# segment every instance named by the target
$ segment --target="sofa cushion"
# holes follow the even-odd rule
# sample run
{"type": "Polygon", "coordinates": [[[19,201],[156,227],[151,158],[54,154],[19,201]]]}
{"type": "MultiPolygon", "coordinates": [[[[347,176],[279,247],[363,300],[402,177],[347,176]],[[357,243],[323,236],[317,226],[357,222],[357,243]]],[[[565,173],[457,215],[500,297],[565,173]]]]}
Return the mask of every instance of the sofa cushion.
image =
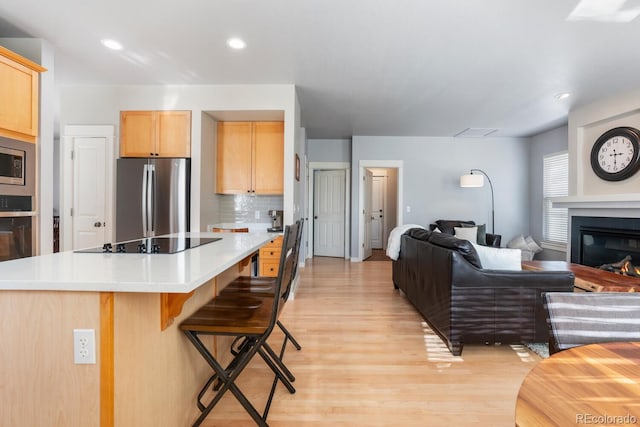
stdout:
{"type": "Polygon", "coordinates": [[[425,229],[419,228],[413,228],[408,230],[404,233],[414,238],[420,240],[427,241],[432,232],[425,229]]]}
{"type": "Polygon", "coordinates": [[[454,234],[454,227],[461,227],[463,223],[468,225],[473,226],[475,225],[474,221],[449,220],[437,220],[436,223],[437,227],[444,233],[452,235],[454,234]]]}
{"type": "Polygon", "coordinates": [[[498,248],[483,246],[478,244],[474,246],[484,269],[517,271],[521,270],[521,253],[520,249],[502,248],[498,248]]]}
{"type": "Polygon", "coordinates": [[[433,244],[447,249],[454,250],[459,253],[470,263],[477,268],[482,268],[482,264],[475,248],[469,241],[460,239],[448,234],[444,233],[431,233],[428,241],[433,244]]]}

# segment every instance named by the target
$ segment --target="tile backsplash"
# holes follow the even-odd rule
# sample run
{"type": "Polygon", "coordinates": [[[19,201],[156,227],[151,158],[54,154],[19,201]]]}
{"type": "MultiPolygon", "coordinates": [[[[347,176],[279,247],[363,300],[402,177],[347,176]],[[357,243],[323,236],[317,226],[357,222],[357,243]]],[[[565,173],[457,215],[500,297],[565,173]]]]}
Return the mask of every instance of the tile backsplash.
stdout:
{"type": "Polygon", "coordinates": [[[283,209],[283,196],[267,196],[245,195],[219,195],[218,203],[219,213],[218,222],[229,223],[270,223],[271,219],[268,215],[268,210],[277,209],[283,209]],[[256,218],[256,212],[259,212],[259,218],[256,218]]]}

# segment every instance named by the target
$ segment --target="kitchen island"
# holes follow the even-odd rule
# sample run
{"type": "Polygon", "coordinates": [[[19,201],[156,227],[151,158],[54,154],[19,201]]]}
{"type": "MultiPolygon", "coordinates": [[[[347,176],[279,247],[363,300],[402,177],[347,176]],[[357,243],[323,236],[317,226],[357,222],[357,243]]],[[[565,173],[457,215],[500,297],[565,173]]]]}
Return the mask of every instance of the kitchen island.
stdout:
{"type": "Polygon", "coordinates": [[[275,235],[270,233],[189,233],[194,237],[221,237],[221,240],[173,254],[61,253],[9,261],[0,263],[0,403],[0,425],[25,426],[188,426],[196,416],[195,395],[211,370],[177,327],[181,320],[205,303],[244,269],[248,258],[275,235]],[[73,364],[73,329],[94,329],[96,341],[96,364],[73,364]]]}

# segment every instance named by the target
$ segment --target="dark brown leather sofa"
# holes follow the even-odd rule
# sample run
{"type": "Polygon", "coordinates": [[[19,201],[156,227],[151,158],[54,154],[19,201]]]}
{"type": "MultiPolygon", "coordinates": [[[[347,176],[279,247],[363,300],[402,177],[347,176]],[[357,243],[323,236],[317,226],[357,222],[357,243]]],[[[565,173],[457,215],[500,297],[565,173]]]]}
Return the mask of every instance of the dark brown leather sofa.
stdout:
{"type": "Polygon", "coordinates": [[[443,340],[454,355],[461,355],[463,344],[472,343],[537,343],[548,342],[549,336],[542,293],[556,291],[572,292],[575,277],[571,272],[484,270],[481,266],[476,250],[470,242],[445,234],[416,228],[407,231],[401,238],[399,258],[393,262],[393,280],[395,288],[402,290],[432,328],[443,340]]]}

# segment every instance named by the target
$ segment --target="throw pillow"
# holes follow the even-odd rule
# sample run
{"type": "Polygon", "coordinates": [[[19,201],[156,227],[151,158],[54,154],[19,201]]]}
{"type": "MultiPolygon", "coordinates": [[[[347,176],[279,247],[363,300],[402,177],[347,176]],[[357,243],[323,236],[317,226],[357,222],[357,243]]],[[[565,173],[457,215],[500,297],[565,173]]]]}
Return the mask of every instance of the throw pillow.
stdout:
{"type": "Polygon", "coordinates": [[[525,250],[529,250],[529,246],[527,244],[523,235],[519,235],[514,238],[507,243],[507,248],[511,248],[525,250]]]}
{"type": "Polygon", "coordinates": [[[521,270],[521,249],[499,248],[489,247],[476,244],[473,244],[480,259],[483,269],[502,270],[508,270],[517,271],[521,270]]]}
{"type": "Polygon", "coordinates": [[[531,236],[525,237],[525,241],[527,245],[529,250],[531,250],[534,254],[537,253],[541,252],[543,250],[535,241],[531,236]]]}
{"type": "MultiPolygon", "coordinates": [[[[477,243],[483,245],[487,245],[486,236],[486,224],[480,224],[482,225],[477,225],[477,243]]],[[[473,225],[469,225],[464,223],[463,222],[462,227],[473,227],[473,225]]]]}
{"type": "Polygon", "coordinates": [[[454,227],[454,236],[460,239],[467,240],[472,243],[477,243],[478,228],[474,226],[475,227],[454,227]]]}

